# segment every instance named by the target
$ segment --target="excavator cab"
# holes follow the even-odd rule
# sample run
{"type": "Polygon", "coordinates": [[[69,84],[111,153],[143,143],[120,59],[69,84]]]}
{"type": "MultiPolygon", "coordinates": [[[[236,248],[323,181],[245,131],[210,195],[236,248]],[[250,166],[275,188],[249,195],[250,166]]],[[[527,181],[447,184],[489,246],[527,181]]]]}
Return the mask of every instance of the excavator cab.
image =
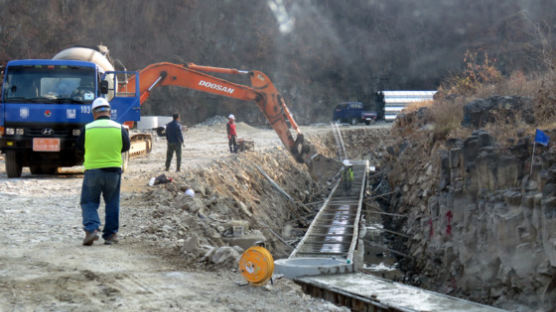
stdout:
{"type": "Polygon", "coordinates": [[[117,71],[108,71],[101,76],[100,89],[100,93],[106,96],[110,103],[111,107],[111,119],[112,119],[120,123],[140,121],[140,108],[141,104],[140,99],[140,95],[138,86],[139,82],[136,80],[136,86],[131,90],[124,88],[118,88],[118,76],[125,75],[137,75],[137,72],[117,71]]]}

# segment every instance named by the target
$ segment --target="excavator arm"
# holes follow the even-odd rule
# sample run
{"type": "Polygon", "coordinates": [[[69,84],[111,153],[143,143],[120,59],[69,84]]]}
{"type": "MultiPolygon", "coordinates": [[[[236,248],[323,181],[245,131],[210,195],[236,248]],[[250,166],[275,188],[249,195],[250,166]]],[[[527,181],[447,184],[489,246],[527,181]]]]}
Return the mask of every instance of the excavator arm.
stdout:
{"type": "MultiPolygon", "coordinates": [[[[150,96],[152,89],[158,86],[177,86],[237,99],[248,101],[254,101],[264,115],[283,143],[298,162],[308,164],[314,152],[310,144],[305,141],[302,133],[287,107],[284,100],[268,77],[264,73],[257,71],[244,71],[233,69],[204,66],[197,65],[190,63],[185,65],[162,62],[148,66],[139,72],[139,91],[141,104],[150,96]],[[251,86],[242,85],[209,75],[208,73],[218,73],[236,75],[249,75],[251,86]],[[288,122],[297,134],[295,140],[289,129],[288,122]]],[[[119,92],[135,92],[135,76],[132,76],[129,80],[119,86],[119,92]]]]}

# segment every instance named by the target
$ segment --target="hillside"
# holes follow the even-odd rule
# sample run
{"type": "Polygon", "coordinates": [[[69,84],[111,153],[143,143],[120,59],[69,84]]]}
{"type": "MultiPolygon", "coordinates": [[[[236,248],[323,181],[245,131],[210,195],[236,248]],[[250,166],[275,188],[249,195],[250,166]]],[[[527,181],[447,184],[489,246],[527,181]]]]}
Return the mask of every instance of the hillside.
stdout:
{"type": "MultiPolygon", "coordinates": [[[[165,61],[258,70],[265,72],[274,82],[300,123],[328,121],[337,101],[358,100],[373,108],[375,91],[387,89],[436,89],[445,78],[464,69],[464,56],[466,51],[485,53],[500,66],[501,72],[506,76],[518,70],[526,74],[545,69],[547,65],[541,60],[554,49],[556,31],[553,21],[556,16],[553,2],[514,0],[501,2],[492,0],[467,2],[426,0],[415,3],[402,0],[384,1],[354,0],[347,5],[339,1],[283,0],[259,1],[183,1],[173,0],[157,2],[143,0],[122,2],[65,0],[41,1],[18,1],[0,0],[0,64],[12,59],[31,58],[49,58],[62,49],[74,45],[94,46],[101,43],[109,47],[113,58],[130,70],[138,70],[154,62],[165,61]]],[[[194,124],[215,115],[226,115],[232,111],[242,120],[261,125],[265,122],[256,109],[248,104],[176,88],[163,87],[156,90],[144,107],[143,113],[167,115],[179,110],[187,124],[194,124]]]]}

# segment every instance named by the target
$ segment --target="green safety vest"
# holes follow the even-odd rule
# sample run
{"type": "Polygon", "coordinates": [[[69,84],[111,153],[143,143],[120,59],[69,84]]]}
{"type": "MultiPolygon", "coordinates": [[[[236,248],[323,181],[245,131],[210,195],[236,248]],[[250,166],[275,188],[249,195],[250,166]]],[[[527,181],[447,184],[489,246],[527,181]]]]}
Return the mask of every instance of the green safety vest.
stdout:
{"type": "Polygon", "coordinates": [[[85,147],[84,164],[85,170],[103,168],[108,168],[121,167],[122,163],[121,151],[123,143],[122,141],[121,126],[120,124],[109,119],[98,119],[86,125],[85,130],[85,147]]]}
{"type": "Polygon", "coordinates": [[[348,168],[345,168],[343,173],[343,177],[345,181],[353,181],[354,177],[353,169],[350,167],[346,167],[348,168]]]}

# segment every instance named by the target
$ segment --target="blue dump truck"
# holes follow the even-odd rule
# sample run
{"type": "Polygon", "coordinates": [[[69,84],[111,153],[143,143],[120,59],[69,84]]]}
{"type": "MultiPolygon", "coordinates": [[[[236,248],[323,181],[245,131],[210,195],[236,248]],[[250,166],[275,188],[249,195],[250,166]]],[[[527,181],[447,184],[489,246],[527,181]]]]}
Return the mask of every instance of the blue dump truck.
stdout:
{"type": "Polygon", "coordinates": [[[363,122],[367,125],[377,120],[377,113],[369,111],[364,111],[362,102],[344,102],[336,105],[333,115],[333,121],[338,122],[346,122],[350,123],[354,125],[358,123],[363,122]]]}
{"type": "MultiPolygon", "coordinates": [[[[93,120],[90,103],[97,97],[104,96],[110,101],[112,109],[112,119],[118,122],[135,121],[140,120],[140,101],[139,92],[127,93],[117,91],[119,75],[138,74],[134,72],[127,73],[115,71],[106,55],[99,51],[88,48],[75,47],[60,52],[52,59],[16,60],[8,62],[5,67],[0,100],[0,151],[5,154],[6,172],[9,178],[21,177],[22,168],[28,166],[32,174],[50,174],[56,172],[57,168],[78,165],[83,161],[83,154],[76,149],[76,142],[85,124],[93,120]]],[[[139,90],[137,78],[135,90],[139,90]]],[[[127,159],[125,154],[124,161],[127,165],[127,159]]]]}

